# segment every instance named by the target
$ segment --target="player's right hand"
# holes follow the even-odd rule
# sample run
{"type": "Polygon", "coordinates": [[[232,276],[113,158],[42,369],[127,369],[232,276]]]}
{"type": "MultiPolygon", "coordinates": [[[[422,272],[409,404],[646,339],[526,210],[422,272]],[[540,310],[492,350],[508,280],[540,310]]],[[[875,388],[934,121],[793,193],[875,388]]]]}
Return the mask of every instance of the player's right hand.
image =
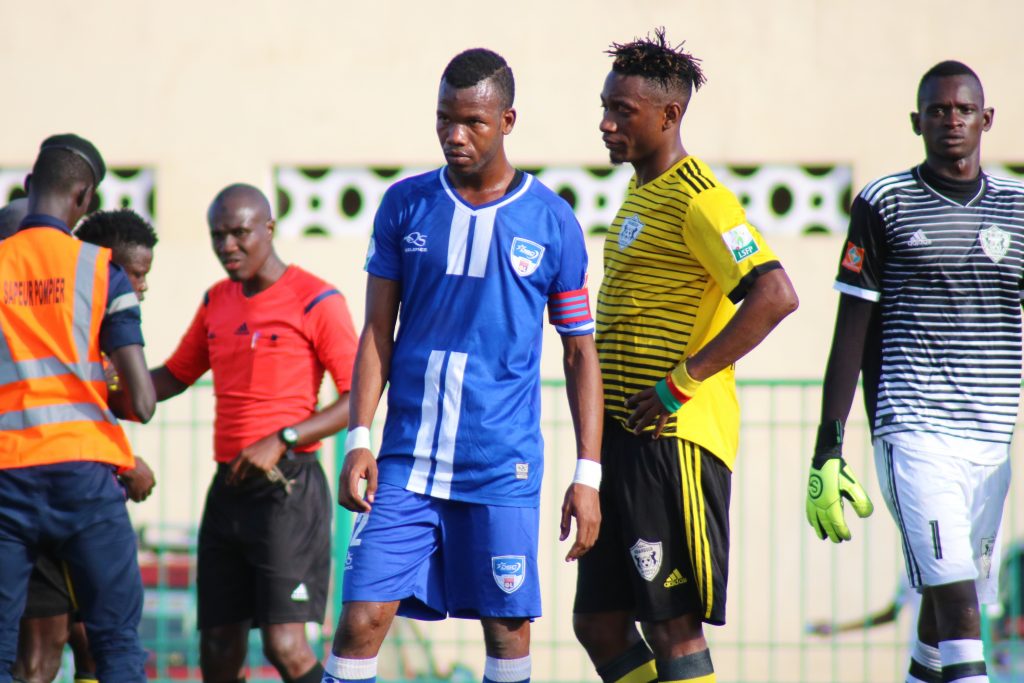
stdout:
{"type": "Polygon", "coordinates": [[[365,448],[355,448],[346,455],[339,479],[339,486],[338,503],[343,507],[354,512],[369,512],[373,503],[378,484],[378,473],[376,461],[371,451],[365,448]],[[365,496],[360,494],[360,481],[366,479],[365,496]]]}
{"type": "Polygon", "coordinates": [[[808,521],[820,539],[828,538],[835,543],[850,540],[852,536],[844,517],[844,499],[848,500],[859,517],[866,518],[873,512],[873,504],[845,461],[842,457],[831,457],[820,461],[816,458],[812,463],[809,474],[806,504],[806,514],[808,521]]]}

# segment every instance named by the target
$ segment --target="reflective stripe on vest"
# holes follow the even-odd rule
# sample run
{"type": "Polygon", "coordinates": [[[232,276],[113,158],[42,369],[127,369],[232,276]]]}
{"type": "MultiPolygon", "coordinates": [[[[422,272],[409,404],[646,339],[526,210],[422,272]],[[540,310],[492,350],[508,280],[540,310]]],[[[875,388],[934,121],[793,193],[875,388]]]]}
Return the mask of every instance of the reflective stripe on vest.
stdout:
{"type": "Polygon", "coordinates": [[[39,227],[18,233],[0,245],[0,273],[5,284],[4,296],[17,297],[6,289],[7,283],[60,281],[75,278],[69,291],[61,289],[59,298],[37,304],[57,306],[36,312],[17,300],[3,305],[0,335],[0,448],[0,468],[16,468],[79,460],[104,462],[119,467],[132,467],[134,461],[125,433],[106,403],[107,391],[97,336],[108,310],[108,251],[52,229],[39,227]]]}
{"type": "MultiPolygon", "coordinates": [[[[78,363],[69,364],[53,356],[46,358],[14,361],[5,336],[0,333],[0,390],[7,384],[29,379],[37,379],[72,374],[84,382],[105,380],[102,362],[89,362],[90,329],[93,303],[95,271],[99,248],[91,243],[81,243],[76,266],[72,329],[78,363]]],[[[52,419],[42,423],[26,424],[26,427],[63,421],[87,419],[94,420],[104,420],[116,425],[117,421],[109,409],[103,409],[99,417],[70,417],[65,420],[52,419]]],[[[18,413],[8,413],[0,417],[0,429],[22,429],[8,424],[8,417],[18,413]]],[[[70,410],[67,415],[81,415],[70,410]]],[[[11,417],[15,422],[20,418],[11,417]]]]}

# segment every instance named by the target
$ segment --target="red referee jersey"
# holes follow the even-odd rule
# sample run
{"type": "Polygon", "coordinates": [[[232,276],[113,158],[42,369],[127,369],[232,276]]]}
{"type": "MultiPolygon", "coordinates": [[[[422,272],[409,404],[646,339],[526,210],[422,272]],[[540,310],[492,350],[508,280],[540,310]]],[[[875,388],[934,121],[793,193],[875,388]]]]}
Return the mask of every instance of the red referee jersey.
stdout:
{"type": "MultiPolygon", "coordinates": [[[[325,369],[330,373],[339,394],[350,391],[357,337],[345,299],[336,288],[292,264],[276,283],[252,297],[243,296],[241,283],[223,279],[209,290],[178,347],[165,366],[179,380],[190,385],[212,368],[216,403],[214,450],[217,462],[230,462],[243,448],[265,436],[308,418],[316,409],[317,398],[325,369]]],[[[319,442],[296,449],[307,453],[321,447],[319,442]]]]}

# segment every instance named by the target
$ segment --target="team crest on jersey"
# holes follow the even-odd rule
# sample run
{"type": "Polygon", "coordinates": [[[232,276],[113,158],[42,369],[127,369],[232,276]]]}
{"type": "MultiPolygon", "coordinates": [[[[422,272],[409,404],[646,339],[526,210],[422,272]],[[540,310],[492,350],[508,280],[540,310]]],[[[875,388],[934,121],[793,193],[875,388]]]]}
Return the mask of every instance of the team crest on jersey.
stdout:
{"type": "Polygon", "coordinates": [[[755,254],[759,251],[759,247],[750,230],[749,226],[745,223],[739,225],[724,233],[723,234],[723,239],[729,248],[736,263],[740,263],[747,258],[755,254]]]}
{"type": "Polygon", "coordinates": [[[997,263],[1005,256],[1010,246],[1011,238],[1009,233],[994,225],[990,225],[979,232],[979,240],[984,253],[989,257],[992,262],[997,263]]]}
{"type": "Polygon", "coordinates": [[[864,263],[864,249],[857,246],[852,242],[848,241],[847,245],[841,265],[844,268],[858,274],[862,271],[864,263]]]}
{"type": "Polygon", "coordinates": [[[511,594],[520,588],[525,578],[525,556],[510,555],[508,556],[496,556],[491,558],[492,566],[492,574],[499,588],[507,594],[511,594]]]}
{"type": "Polygon", "coordinates": [[[513,239],[510,254],[510,261],[515,272],[520,276],[528,276],[535,272],[539,266],[542,260],[545,251],[545,247],[524,238],[517,237],[513,239]]]}
{"type": "Polygon", "coordinates": [[[652,581],[658,573],[660,569],[662,561],[662,544],[660,541],[654,542],[649,542],[643,539],[640,539],[629,549],[636,568],[640,575],[648,582],[652,581]]]}
{"type": "Polygon", "coordinates": [[[637,214],[633,214],[624,220],[618,237],[618,244],[620,251],[624,250],[638,238],[644,226],[637,214]]]}

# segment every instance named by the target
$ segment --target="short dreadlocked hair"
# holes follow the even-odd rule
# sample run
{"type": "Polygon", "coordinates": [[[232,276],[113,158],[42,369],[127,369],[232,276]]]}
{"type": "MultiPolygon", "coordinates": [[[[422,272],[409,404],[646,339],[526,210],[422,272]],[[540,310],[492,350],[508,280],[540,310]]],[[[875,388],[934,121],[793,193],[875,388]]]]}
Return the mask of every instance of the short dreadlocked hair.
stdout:
{"type": "Polygon", "coordinates": [[[484,48],[473,48],[459,53],[447,65],[442,75],[442,80],[457,89],[469,88],[492,78],[502,96],[502,106],[507,109],[513,106],[515,90],[513,74],[505,59],[499,54],[484,48]]]}
{"type": "Polygon", "coordinates": [[[688,98],[694,90],[698,90],[707,80],[701,68],[699,59],[683,50],[684,42],[674,47],[667,41],[664,26],[654,30],[654,37],[636,38],[631,42],[623,44],[613,43],[606,53],[614,57],[612,68],[614,72],[623,75],[636,75],[655,82],[666,92],[676,91],[688,98]]]}
{"type": "Polygon", "coordinates": [[[932,80],[940,78],[958,76],[967,76],[976,81],[982,96],[982,104],[984,101],[984,93],[980,79],[974,71],[968,66],[961,62],[953,60],[947,60],[939,63],[930,68],[922,77],[919,83],[917,95],[918,108],[920,108],[924,91],[927,84],[932,80]]]}
{"type": "Polygon", "coordinates": [[[140,246],[152,249],[158,240],[155,230],[145,219],[130,209],[120,209],[111,211],[98,211],[90,215],[79,225],[74,234],[83,241],[109,248],[115,251],[136,246],[140,246]]]}

